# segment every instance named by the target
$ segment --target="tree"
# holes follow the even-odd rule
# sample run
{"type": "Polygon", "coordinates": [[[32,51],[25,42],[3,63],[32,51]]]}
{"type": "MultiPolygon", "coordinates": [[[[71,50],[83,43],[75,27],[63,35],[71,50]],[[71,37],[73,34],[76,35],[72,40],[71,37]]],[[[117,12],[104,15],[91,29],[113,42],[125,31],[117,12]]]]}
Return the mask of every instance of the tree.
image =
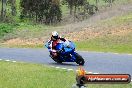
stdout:
{"type": "Polygon", "coordinates": [[[24,17],[28,18],[33,19],[35,18],[36,22],[46,23],[47,24],[57,22],[59,22],[61,18],[62,14],[61,13],[60,4],[60,0],[21,0],[20,4],[21,4],[22,11],[21,12],[21,18],[26,18],[24,17]]]}
{"type": "MultiPolygon", "coordinates": [[[[86,0],[63,0],[63,3],[66,4],[68,4],[68,6],[70,9],[70,14],[72,15],[74,15],[74,22],[76,17],[78,20],[80,17],[77,17],[81,15],[82,16],[84,17],[82,18],[86,18],[83,16],[86,16],[86,14],[91,15],[93,15],[97,10],[98,12],[98,8],[96,4],[96,6],[94,5],[88,4],[90,3],[86,0]],[[64,2],[65,2],[66,3],[64,3],[64,2]],[[74,13],[75,14],[73,14],[73,13],[74,13]]],[[[99,1],[100,0],[96,0],[97,4],[99,1]]]]}
{"type": "Polygon", "coordinates": [[[6,4],[7,0],[1,0],[2,5],[0,6],[2,6],[1,9],[1,21],[3,21],[5,19],[6,15],[6,4]]]}
{"type": "Polygon", "coordinates": [[[112,6],[112,3],[116,0],[102,0],[106,2],[104,3],[109,3],[109,6],[112,6]]]}
{"type": "Polygon", "coordinates": [[[14,16],[16,16],[17,12],[16,11],[16,0],[11,0],[11,14],[14,16]]]}
{"type": "Polygon", "coordinates": [[[98,4],[99,0],[95,0],[96,2],[96,7],[98,7],[98,4]]]}
{"type": "Polygon", "coordinates": [[[9,3],[7,4],[11,6],[11,12],[12,16],[16,16],[17,13],[16,8],[16,0],[8,0],[7,2],[9,3]]]}
{"type": "Polygon", "coordinates": [[[64,4],[68,4],[68,6],[70,8],[70,15],[72,15],[73,13],[74,12],[74,15],[76,13],[78,7],[79,8],[80,6],[82,7],[82,6],[84,6],[85,2],[86,2],[86,0],[63,0],[63,2],[65,2],[64,4]],[[74,11],[73,11],[74,10],[74,11]]]}

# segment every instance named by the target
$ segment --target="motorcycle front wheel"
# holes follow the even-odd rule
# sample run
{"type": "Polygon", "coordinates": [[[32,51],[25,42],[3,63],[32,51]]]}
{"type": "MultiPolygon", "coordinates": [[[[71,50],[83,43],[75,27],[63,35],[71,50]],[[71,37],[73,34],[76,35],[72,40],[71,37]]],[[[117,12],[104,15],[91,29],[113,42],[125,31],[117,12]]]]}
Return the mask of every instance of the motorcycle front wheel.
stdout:
{"type": "Polygon", "coordinates": [[[76,63],[80,65],[84,65],[85,62],[81,55],[80,56],[77,52],[75,56],[76,58],[76,63]]]}

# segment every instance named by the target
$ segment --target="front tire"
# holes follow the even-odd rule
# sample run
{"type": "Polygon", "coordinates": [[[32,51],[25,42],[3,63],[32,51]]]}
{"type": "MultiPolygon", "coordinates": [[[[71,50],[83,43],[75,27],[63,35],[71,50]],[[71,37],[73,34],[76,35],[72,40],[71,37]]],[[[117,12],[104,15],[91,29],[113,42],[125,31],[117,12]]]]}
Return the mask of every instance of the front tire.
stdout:
{"type": "Polygon", "coordinates": [[[80,56],[77,52],[76,54],[76,63],[80,65],[84,65],[85,62],[81,55],[80,56]]]}

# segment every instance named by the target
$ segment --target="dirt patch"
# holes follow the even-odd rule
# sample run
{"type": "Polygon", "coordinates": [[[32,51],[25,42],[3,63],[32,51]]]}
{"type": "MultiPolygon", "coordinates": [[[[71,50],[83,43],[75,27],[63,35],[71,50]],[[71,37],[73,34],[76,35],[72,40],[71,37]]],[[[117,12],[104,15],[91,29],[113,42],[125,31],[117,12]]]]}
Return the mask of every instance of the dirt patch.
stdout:
{"type": "Polygon", "coordinates": [[[121,36],[126,35],[129,33],[132,33],[132,27],[124,26],[120,26],[122,27],[111,28],[107,28],[107,30],[101,30],[99,31],[95,29],[97,28],[92,28],[88,27],[84,29],[82,30],[84,31],[79,31],[71,33],[69,33],[65,36],[67,36],[67,39],[75,41],[82,41],[94,38],[107,35],[117,35],[121,36]]]}
{"type": "Polygon", "coordinates": [[[43,44],[43,40],[35,38],[33,39],[28,40],[30,39],[23,39],[17,38],[15,39],[8,40],[4,43],[2,44],[9,45],[38,45],[43,44]]]}

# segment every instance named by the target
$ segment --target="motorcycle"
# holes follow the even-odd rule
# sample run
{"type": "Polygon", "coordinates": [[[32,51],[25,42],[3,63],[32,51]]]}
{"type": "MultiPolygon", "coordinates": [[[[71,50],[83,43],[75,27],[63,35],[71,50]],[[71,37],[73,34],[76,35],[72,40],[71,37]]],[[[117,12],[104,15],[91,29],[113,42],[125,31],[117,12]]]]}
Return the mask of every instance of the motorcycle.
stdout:
{"type": "MultiPolygon", "coordinates": [[[[57,55],[57,58],[55,58],[51,53],[49,49],[50,55],[49,55],[55,62],[59,63],[66,62],[75,62],[80,65],[84,65],[85,62],[81,55],[78,54],[75,50],[75,44],[73,42],[69,41],[69,45],[68,46],[64,43],[66,42],[57,43],[56,48],[57,53],[56,51],[57,55]]],[[[45,44],[46,48],[51,49],[49,47],[50,43],[48,42],[45,44]]]]}

